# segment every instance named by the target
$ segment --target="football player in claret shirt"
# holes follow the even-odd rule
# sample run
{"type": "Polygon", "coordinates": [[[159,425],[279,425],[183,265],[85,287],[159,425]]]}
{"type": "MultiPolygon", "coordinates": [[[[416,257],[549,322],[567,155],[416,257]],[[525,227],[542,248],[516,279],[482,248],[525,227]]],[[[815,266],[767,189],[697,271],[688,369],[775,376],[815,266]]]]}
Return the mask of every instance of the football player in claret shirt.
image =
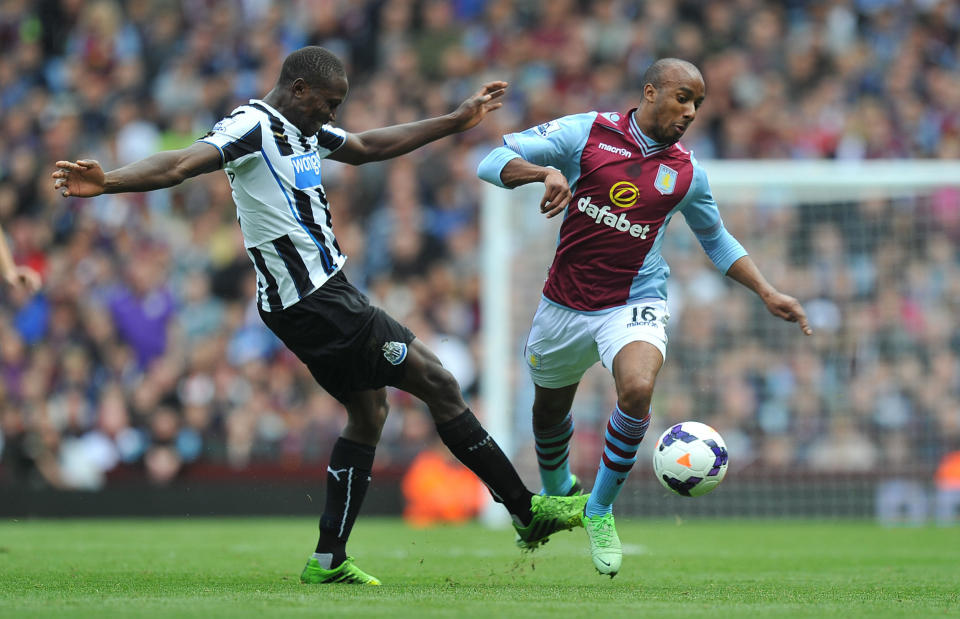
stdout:
{"type": "Polygon", "coordinates": [[[705,85],[699,70],[689,62],[668,58],[656,61],[645,73],[640,106],[626,112],[586,113],[567,116],[504,137],[504,145],[491,152],[479,165],[480,178],[507,189],[538,181],[546,185],[539,209],[548,217],[564,214],[555,254],[525,348],[526,364],[535,385],[533,428],[542,483],[545,494],[574,494],[581,491],[579,482],[570,471],[568,456],[573,427],[571,407],[582,374],[598,360],[614,374],[618,402],[608,421],[599,469],[584,517],[594,565],[601,574],[613,576],[620,570],[622,554],[611,507],[636,459],[637,451],[649,424],[653,387],[666,355],[668,310],[665,284],[670,271],[660,253],[664,232],[673,214],[681,213],[717,269],[755,292],[773,315],[798,324],[804,334],[811,334],[803,308],[796,299],[778,291],[765,279],[739,242],[725,230],[702,167],[678,142],[694,119],[705,96],[705,85]]]}

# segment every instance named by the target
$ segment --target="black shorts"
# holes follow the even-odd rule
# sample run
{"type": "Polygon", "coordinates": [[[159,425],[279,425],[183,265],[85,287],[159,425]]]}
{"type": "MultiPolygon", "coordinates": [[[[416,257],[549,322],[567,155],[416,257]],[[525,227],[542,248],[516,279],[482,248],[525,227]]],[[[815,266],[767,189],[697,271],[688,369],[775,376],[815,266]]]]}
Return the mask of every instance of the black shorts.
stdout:
{"type": "Polygon", "coordinates": [[[394,384],[403,378],[409,343],[415,338],[412,332],[380,309],[371,305],[368,298],[351,284],[342,272],[338,272],[318,289],[292,306],[279,311],[267,312],[260,309],[261,319],[309,369],[318,383],[341,402],[349,392],[374,389],[394,384]]]}

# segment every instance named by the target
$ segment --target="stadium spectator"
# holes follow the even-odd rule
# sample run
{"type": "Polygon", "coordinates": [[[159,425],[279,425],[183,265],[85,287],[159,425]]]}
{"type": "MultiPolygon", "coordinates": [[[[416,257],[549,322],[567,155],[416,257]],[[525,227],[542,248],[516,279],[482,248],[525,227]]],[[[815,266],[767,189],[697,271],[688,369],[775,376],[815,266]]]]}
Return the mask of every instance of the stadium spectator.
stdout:
{"type": "Polygon", "coordinates": [[[22,290],[28,293],[32,293],[39,289],[41,282],[40,275],[30,267],[16,264],[10,250],[4,231],[0,227],[0,277],[7,285],[16,290],[22,290]]]}

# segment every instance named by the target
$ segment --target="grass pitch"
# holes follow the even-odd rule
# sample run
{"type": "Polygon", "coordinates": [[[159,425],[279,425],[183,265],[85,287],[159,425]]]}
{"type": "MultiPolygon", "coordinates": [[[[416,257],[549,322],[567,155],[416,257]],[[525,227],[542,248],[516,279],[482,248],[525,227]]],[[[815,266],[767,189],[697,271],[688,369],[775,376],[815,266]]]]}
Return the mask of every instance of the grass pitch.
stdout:
{"type": "Polygon", "coordinates": [[[622,572],[612,580],[593,571],[583,530],[557,534],[545,547],[528,556],[514,548],[512,532],[488,530],[478,525],[411,530],[398,520],[360,519],[348,548],[361,567],[383,580],[384,587],[300,586],[297,575],[315,543],[316,521],[299,519],[64,520],[0,522],[0,617],[276,617],[281,616],[418,617],[675,617],[919,617],[960,616],[960,528],[883,529],[870,523],[742,521],[618,521],[625,552],[622,572]]]}

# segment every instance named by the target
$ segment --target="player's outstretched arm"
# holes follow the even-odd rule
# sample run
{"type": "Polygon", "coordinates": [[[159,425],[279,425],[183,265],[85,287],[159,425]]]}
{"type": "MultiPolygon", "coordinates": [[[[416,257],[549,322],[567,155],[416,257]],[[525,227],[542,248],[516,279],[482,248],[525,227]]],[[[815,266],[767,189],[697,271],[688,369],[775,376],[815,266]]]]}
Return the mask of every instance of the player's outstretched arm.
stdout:
{"type": "Polygon", "coordinates": [[[510,189],[534,182],[544,182],[545,189],[540,204],[540,210],[547,218],[551,218],[562,212],[572,199],[572,193],[567,179],[558,169],[533,164],[517,156],[505,164],[500,174],[502,184],[510,189]]]}
{"type": "Polygon", "coordinates": [[[327,158],[355,165],[392,158],[412,151],[426,144],[446,136],[472,128],[482,121],[486,114],[501,107],[503,102],[497,100],[502,97],[508,84],[502,81],[494,81],[485,84],[473,95],[467,99],[453,112],[444,116],[367,131],[357,134],[348,134],[345,144],[327,158]]]}
{"type": "Polygon", "coordinates": [[[55,180],[54,187],[65,197],[92,197],[105,193],[142,192],[174,186],[194,176],[219,169],[221,164],[219,151],[212,145],[199,142],[180,150],[164,151],[109,172],[105,172],[96,160],[56,161],[56,170],[51,175],[55,180]]]}
{"type": "Polygon", "coordinates": [[[798,300],[777,290],[765,279],[752,259],[748,256],[741,256],[729,269],[726,274],[733,279],[755,292],[763,301],[770,312],[781,319],[791,322],[797,322],[805,335],[811,335],[813,332],[808,323],[804,309],[798,300]]]}

